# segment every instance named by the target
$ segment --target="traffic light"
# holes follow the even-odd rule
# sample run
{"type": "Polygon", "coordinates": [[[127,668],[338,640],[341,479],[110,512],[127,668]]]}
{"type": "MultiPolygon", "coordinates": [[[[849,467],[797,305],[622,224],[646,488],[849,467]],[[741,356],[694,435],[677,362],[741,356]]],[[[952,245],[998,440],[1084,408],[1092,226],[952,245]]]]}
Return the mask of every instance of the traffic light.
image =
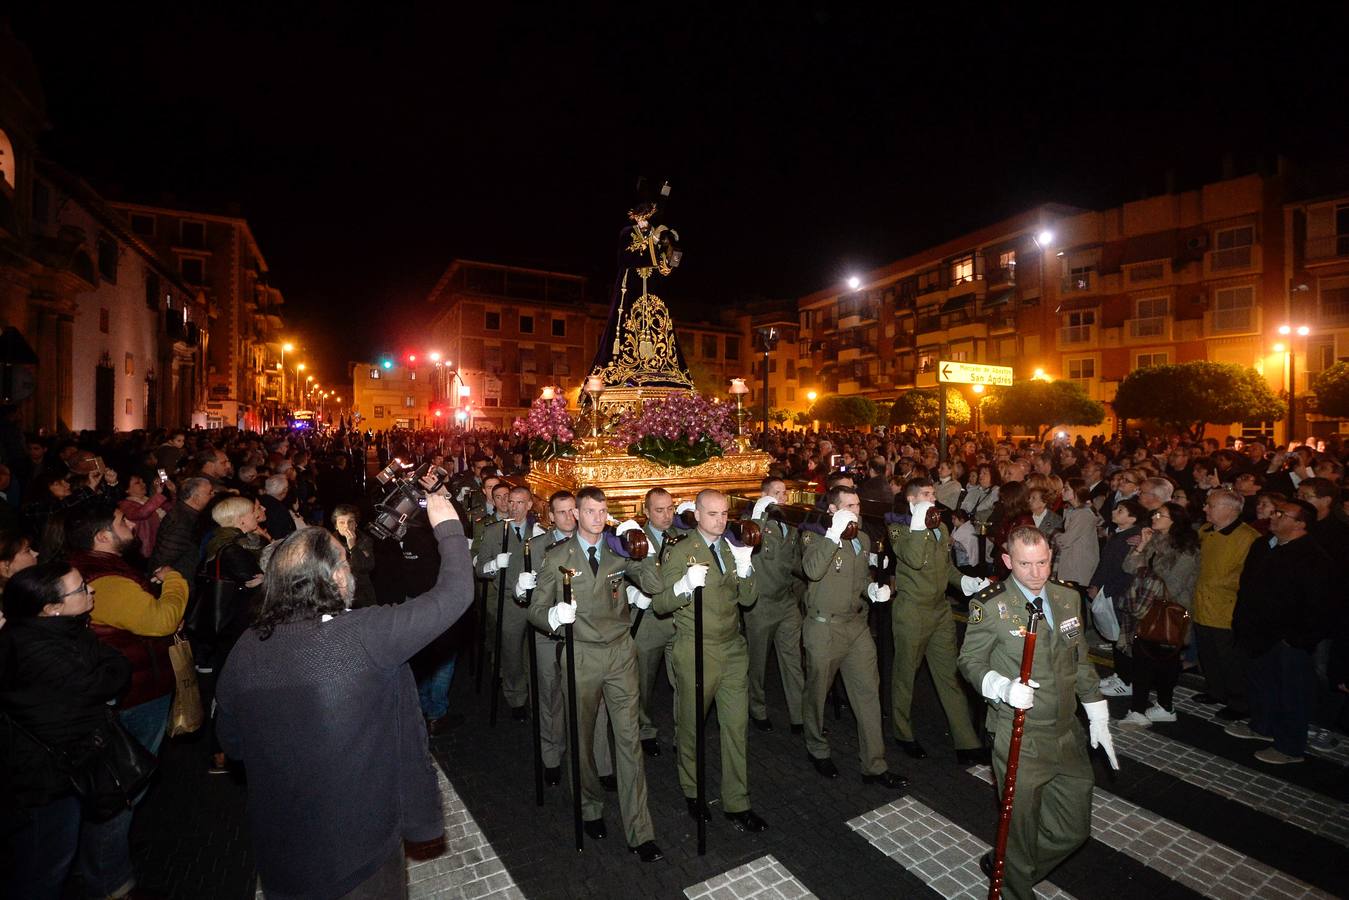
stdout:
{"type": "Polygon", "coordinates": [[[388,370],[392,369],[393,365],[392,359],[386,356],[382,358],[380,364],[383,369],[388,370]]]}

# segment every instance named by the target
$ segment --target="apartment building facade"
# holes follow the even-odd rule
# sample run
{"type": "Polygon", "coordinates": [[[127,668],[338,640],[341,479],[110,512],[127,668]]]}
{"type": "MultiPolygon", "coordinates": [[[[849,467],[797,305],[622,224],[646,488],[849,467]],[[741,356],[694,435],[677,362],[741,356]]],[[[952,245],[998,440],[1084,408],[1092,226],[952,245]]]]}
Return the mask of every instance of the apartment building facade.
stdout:
{"type": "Polygon", "coordinates": [[[183,282],[202,290],[207,300],[211,341],[206,356],[207,395],[202,425],[209,427],[228,425],[257,430],[276,423],[283,417],[279,392],[281,355],[285,326],[282,316],[283,295],[270,281],[271,271],[245,218],[144,204],[114,203],[132,232],[170,262],[183,282]]]}
{"type": "Polygon", "coordinates": [[[1284,220],[1285,260],[1289,290],[1289,305],[1286,320],[1291,333],[1279,336],[1287,356],[1273,360],[1276,367],[1281,365],[1290,368],[1299,402],[1294,414],[1296,437],[1324,436],[1333,431],[1349,431],[1347,424],[1319,414],[1311,390],[1316,376],[1339,360],[1349,358],[1349,189],[1327,195],[1318,194],[1286,203],[1284,220]],[[1304,327],[1307,335],[1297,333],[1304,327]]]}
{"type": "MultiPolygon", "coordinates": [[[[1244,175],[1095,212],[1048,204],[859,277],[859,288],[824,290],[800,299],[800,356],[817,375],[815,390],[822,393],[859,394],[886,401],[907,389],[934,386],[937,362],[942,359],[1011,366],[1018,380],[1039,376],[1070,379],[1107,406],[1106,433],[1120,427],[1110,405],[1120,382],[1129,372],[1145,366],[1205,359],[1254,367],[1277,392],[1285,388],[1277,328],[1288,320],[1290,292],[1285,249],[1296,211],[1284,208],[1282,175],[1244,175]]],[[[1282,436],[1282,423],[1256,422],[1234,424],[1230,431],[1282,436]]],[[[1338,284],[1326,268],[1332,309],[1338,284]]]]}

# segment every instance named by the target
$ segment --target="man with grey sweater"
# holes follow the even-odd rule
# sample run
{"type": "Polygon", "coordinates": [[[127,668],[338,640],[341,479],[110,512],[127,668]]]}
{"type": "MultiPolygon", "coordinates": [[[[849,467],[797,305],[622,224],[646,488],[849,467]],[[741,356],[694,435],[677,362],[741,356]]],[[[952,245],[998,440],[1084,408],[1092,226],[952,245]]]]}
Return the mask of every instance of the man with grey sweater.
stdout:
{"type": "Polygon", "coordinates": [[[447,494],[429,495],[426,512],[439,548],[440,568],[434,588],[399,605],[350,609],[355,583],[342,546],[322,528],[302,528],[279,544],[267,568],[264,601],[256,623],[237,643],[217,688],[219,738],[228,755],[247,764],[249,780],[248,819],[262,887],[269,899],[403,896],[407,888],[403,841],[428,842],[444,836],[439,791],[409,659],[454,623],[472,604],[473,590],[467,539],[447,494]]]}

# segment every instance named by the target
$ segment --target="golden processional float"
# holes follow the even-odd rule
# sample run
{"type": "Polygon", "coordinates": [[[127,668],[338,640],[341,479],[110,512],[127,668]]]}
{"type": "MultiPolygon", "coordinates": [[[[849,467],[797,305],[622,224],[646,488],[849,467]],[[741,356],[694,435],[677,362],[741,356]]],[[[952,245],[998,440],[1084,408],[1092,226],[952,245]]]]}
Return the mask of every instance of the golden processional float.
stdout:
{"type": "MultiPolygon", "coordinates": [[[[628,213],[629,223],[621,230],[618,263],[607,324],[581,392],[572,441],[559,441],[557,431],[535,434],[531,444],[533,460],[528,480],[537,497],[594,484],[605,491],[612,515],[636,513],[647,490],[661,485],[679,499],[692,499],[699,489],[712,488],[740,496],[755,495],[772,459],[768,454],[750,448],[738,395],[735,407],[699,396],[676,338],[673,319],[664,301],[650,290],[656,278],[669,276],[680,263],[677,232],[656,221],[671,189],[667,181],[654,191],[648,182],[640,181],[637,201],[628,213]]],[[[542,405],[552,404],[555,425],[566,401],[545,391],[542,405]]]]}

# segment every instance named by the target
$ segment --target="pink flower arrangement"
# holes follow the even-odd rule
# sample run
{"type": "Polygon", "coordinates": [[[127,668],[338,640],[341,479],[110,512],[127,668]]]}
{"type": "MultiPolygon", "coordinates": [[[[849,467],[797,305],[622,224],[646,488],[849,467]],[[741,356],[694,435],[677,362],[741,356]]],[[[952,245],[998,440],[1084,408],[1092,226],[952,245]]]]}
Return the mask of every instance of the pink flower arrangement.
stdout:
{"type": "Polygon", "coordinates": [[[626,449],[629,454],[667,465],[693,466],[735,449],[734,408],[727,404],[716,403],[696,393],[670,394],[666,399],[646,401],[640,410],[623,414],[615,425],[611,445],[626,449]]]}
{"type": "Polygon", "coordinates": [[[569,456],[573,451],[572,443],[575,439],[575,425],[567,410],[565,397],[555,397],[550,400],[540,398],[533,400],[528,416],[514,419],[512,431],[516,436],[528,439],[532,458],[546,459],[558,456],[569,456]]]}

